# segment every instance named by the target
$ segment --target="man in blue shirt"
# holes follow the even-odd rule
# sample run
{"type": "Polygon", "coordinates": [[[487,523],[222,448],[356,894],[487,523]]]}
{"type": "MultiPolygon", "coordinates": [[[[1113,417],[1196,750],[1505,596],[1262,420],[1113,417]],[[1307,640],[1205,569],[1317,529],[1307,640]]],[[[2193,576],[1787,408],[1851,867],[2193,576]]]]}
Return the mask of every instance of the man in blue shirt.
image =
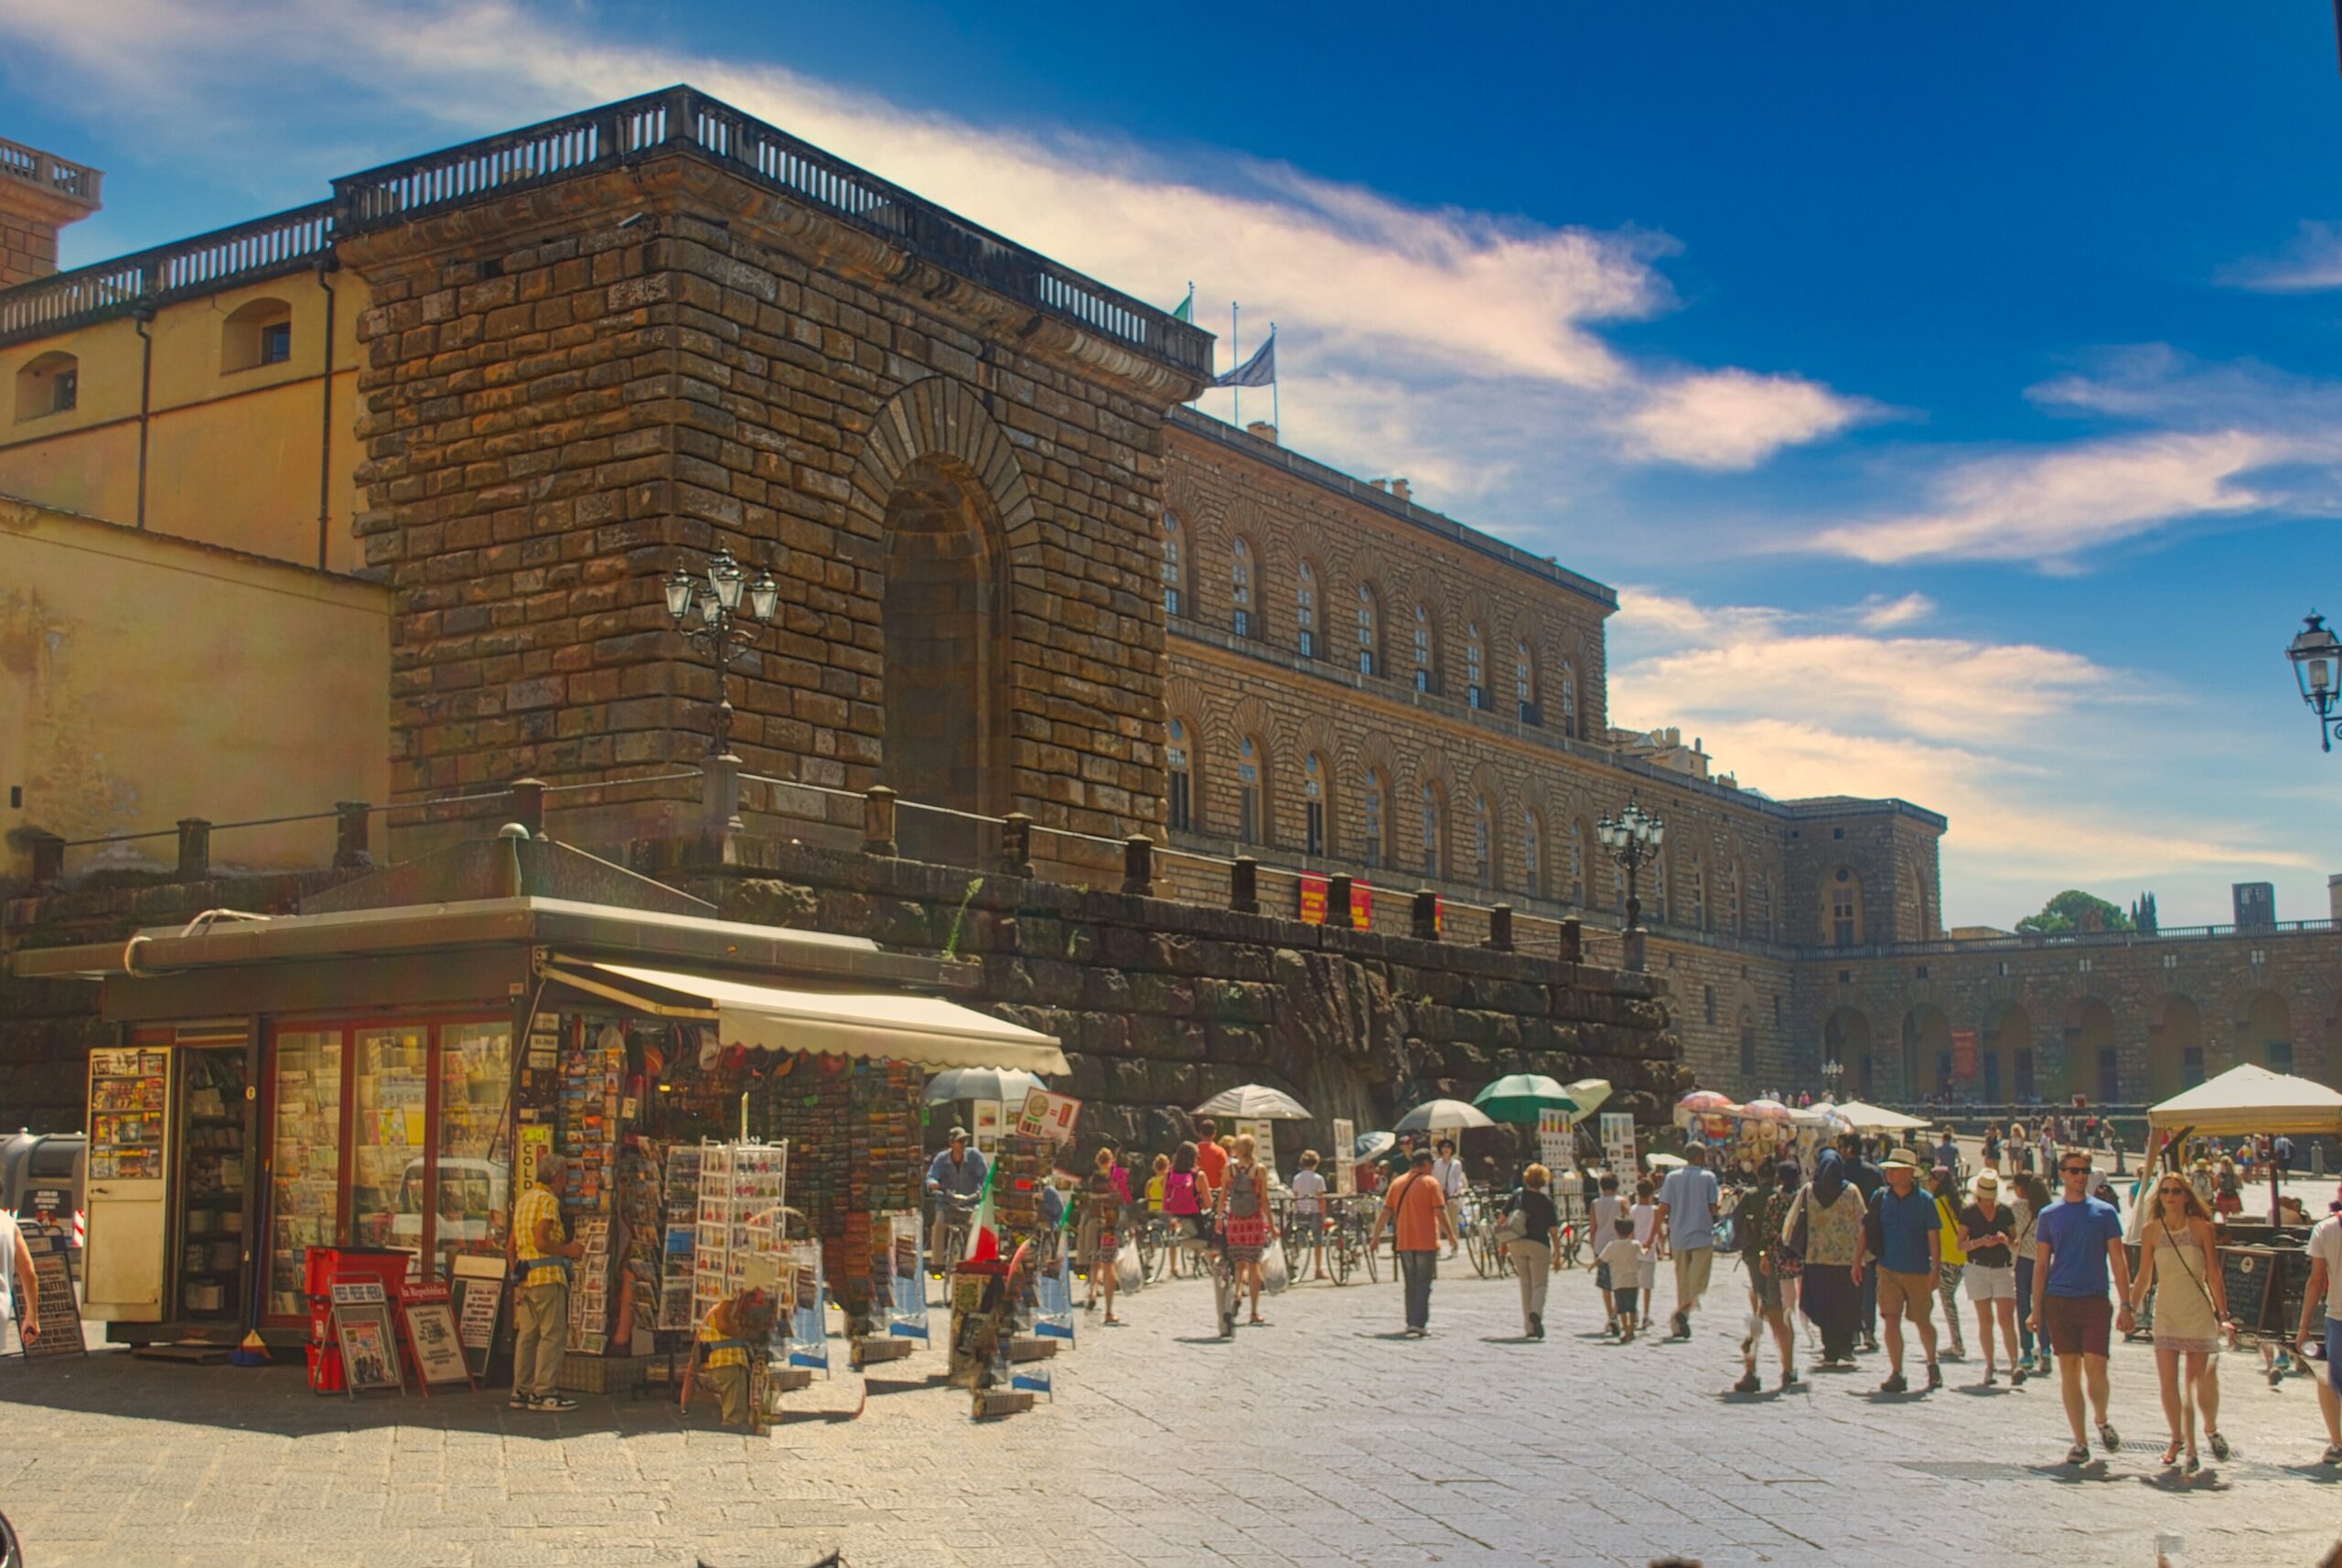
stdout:
{"type": "MultiPolygon", "coordinates": [[[[1882,1240],[1882,1252],[1876,1261],[1877,1299],[1885,1323],[1885,1340],[1890,1361],[1890,1375],[1880,1386],[1880,1392],[1897,1394],[1908,1391],[1904,1371],[1903,1319],[1907,1313],[1917,1329],[1926,1360],[1928,1391],[1942,1387],[1931,1313],[1940,1277],[1941,1218],[1934,1197],[1917,1186],[1918,1159],[1911,1150],[1898,1147],[1880,1165],[1886,1185],[1872,1201],[1872,1215],[1882,1240]]],[[[1864,1244],[1858,1248],[1853,1278],[1858,1285],[1869,1271],[1867,1226],[1864,1244]]]]}
{"type": "Polygon", "coordinates": [[[2127,1262],[2119,1214],[2113,1205],[2089,1195],[2093,1172],[2088,1151],[2068,1147],[2057,1163],[2064,1199],[2045,1208],[2036,1220],[2037,1251],[2032,1326],[2037,1334],[2046,1326],[2059,1370],[2063,1401],[2074,1442],[2067,1455],[2068,1464],[2086,1464],[2090,1455],[2084,1424],[2084,1379],[2102,1447],[2109,1453],[2120,1450],[2121,1439],[2108,1421],[2110,1323],[2127,1334],[2133,1326],[2127,1262]],[[2117,1314],[2107,1297],[2110,1276],[2123,1305],[2117,1314]]]}
{"type": "Polygon", "coordinates": [[[969,1134],[963,1127],[954,1126],[950,1130],[948,1148],[939,1152],[930,1164],[926,1181],[926,1192],[936,1203],[929,1253],[937,1268],[949,1268],[952,1261],[944,1257],[949,1222],[955,1208],[963,1212],[972,1208],[983,1191],[987,1165],[983,1155],[969,1147],[969,1134]]]}
{"type": "Polygon", "coordinates": [[[1672,1338],[1690,1338],[1690,1316],[1711,1281],[1715,1216],[1721,1197],[1717,1176],[1705,1168],[1706,1149],[1694,1142],[1685,1147],[1685,1165],[1668,1174],[1657,1194],[1655,1240],[1659,1251],[1673,1251],[1677,1308],[1671,1323],[1672,1338]]]}

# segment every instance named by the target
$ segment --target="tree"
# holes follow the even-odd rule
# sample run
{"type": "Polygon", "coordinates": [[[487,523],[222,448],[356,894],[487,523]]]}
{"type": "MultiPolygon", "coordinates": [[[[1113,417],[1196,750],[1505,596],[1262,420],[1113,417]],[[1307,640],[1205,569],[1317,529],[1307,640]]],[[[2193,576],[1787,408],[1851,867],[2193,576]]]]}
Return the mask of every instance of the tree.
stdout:
{"type": "Polygon", "coordinates": [[[2068,889],[2052,897],[2038,914],[2024,918],[2015,924],[2018,932],[2036,934],[2066,934],[2083,930],[2128,931],[2137,929],[2132,918],[2118,906],[2078,889],[2068,889]]]}

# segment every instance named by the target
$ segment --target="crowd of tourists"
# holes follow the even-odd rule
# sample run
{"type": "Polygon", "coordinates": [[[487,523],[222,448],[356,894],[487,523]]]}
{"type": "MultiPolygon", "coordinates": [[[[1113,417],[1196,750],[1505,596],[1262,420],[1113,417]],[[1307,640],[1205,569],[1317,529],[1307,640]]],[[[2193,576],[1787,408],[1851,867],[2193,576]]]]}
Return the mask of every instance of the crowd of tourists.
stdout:
{"type": "MultiPolygon", "coordinates": [[[[1747,1297],[1738,1394],[1761,1392],[1760,1361],[1772,1350],[1778,1389],[1798,1388],[1800,1325],[1818,1376],[1855,1372],[1862,1358],[1884,1357],[1879,1395],[1921,1397],[1945,1387],[1947,1362],[1977,1361],[1977,1387],[2055,1380],[2071,1442],[2065,1459],[2075,1466],[2123,1446],[2110,1404],[2109,1360],[2116,1339],[2148,1323],[2168,1434],[2161,1463],[2190,1472],[2235,1452],[2220,1427],[2219,1354],[2237,1340],[2218,1260],[2217,1219],[2235,1211],[2250,1164],[2291,1161],[2288,1143],[2223,1152],[2140,1183],[2135,1276],[2115,1191],[2080,1136],[2119,1150],[2111,1123],[2054,1117],[1987,1133],[1971,1175],[1950,1131],[1925,1155],[1847,1134],[1811,1161],[1733,1169],[1730,1191],[1696,1141],[1662,1179],[1586,1171],[1583,1214],[1556,1201],[1554,1172],[1532,1163],[1494,1209],[1520,1287],[1523,1338],[1543,1339],[1549,1289],[1580,1223],[1608,1341],[1629,1344],[1663,1320],[1667,1338],[1685,1341],[1716,1285],[1719,1250],[1737,1259],[1747,1297]],[[1671,1294],[1658,1301],[1662,1264],[1671,1294]]],[[[1118,1266],[1129,1224],[1157,1217],[1178,1256],[1226,1252],[1250,1325],[1262,1325],[1263,1260],[1283,1219],[1312,1240],[1295,1272],[1322,1279],[1329,1187],[1313,1150],[1281,1192],[1249,1134],[1221,1135],[1209,1118],[1198,1118],[1195,1137],[1153,1157],[1142,1176],[1111,1145],[1079,1171],[1061,1165],[1044,1212],[1064,1218],[1068,1259],[1089,1281],[1090,1302],[1117,1324],[1118,1266]]],[[[1405,1337],[1426,1336],[1439,1260],[1456,1255],[1467,1174],[1453,1143],[1445,1138],[1397,1147],[1387,1180],[1372,1163],[1358,1166],[1359,1189],[1376,1204],[1369,1247],[1390,1243],[1401,1283],[1405,1337]]],[[[2342,1466],[2342,1197],[2309,1240],[2312,1271],[2297,1335],[2304,1368],[2322,1352],[2317,1398],[2327,1434],[2324,1463],[2342,1466]]],[[[983,1162],[957,1128],[929,1172],[931,1193],[972,1192],[982,1187],[983,1162]]],[[[2261,1347],[2273,1382],[2290,1347],[2261,1347]]]]}

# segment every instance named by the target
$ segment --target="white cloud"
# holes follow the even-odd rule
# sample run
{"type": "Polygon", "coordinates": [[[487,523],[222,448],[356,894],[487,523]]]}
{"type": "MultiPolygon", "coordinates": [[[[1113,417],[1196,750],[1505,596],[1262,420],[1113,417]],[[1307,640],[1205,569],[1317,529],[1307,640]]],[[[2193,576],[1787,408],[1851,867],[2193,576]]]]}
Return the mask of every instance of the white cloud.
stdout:
{"type": "MultiPolygon", "coordinates": [[[[143,122],[180,158],[199,139],[223,166],[309,165],[314,181],[349,168],[319,162],[318,124],[338,136],[361,120],[383,141],[371,156],[405,156],[440,136],[478,134],[687,80],[762,118],[1126,291],[1167,303],[1194,277],[1205,325],[1217,326],[1231,295],[1244,301],[1248,344],[1274,317],[1284,328],[1282,367],[1299,403],[1323,381],[1390,385],[1393,402],[1440,382],[1580,395],[1583,416],[1545,430],[1543,439],[1615,458],[1606,430],[1624,418],[1636,460],[1745,469],[1784,446],[1826,438],[1847,427],[1861,405],[1811,381],[1736,370],[1663,373],[1624,358],[1596,329],[1671,308],[1673,293],[1655,263],[1675,247],[1662,236],[1536,225],[1470,211],[1419,209],[1281,165],[1196,150],[1172,156],[1108,136],[978,126],[833,87],[736,54],[715,58],[597,35],[580,12],[512,0],[394,0],[354,8],[323,0],[238,0],[194,7],[165,0],[119,0],[96,7],[54,0],[0,0],[0,35],[18,48],[26,87],[70,81],[76,102],[104,104],[109,116],[143,122]]],[[[1387,453],[1376,471],[1460,469],[1478,443],[1467,424],[1420,411],[1404,426],[1412,449],[1387,453]]]]}
{"type": "Polygon", "coordinates": [[[1619,421],[1624,446],[1630,456],[1711,469],[1735,470],[1755,467],[1784,447],[1807,444],[1836,435],[1874,413],[1872,405],[1801,378],[1729,369],[1684,375],[1653,384],[1639,403],[1619,421]]]}
{"type": "Polygon", "coordinates": [[[2283,820],[2276,811],[2239,810],[2269,786],[2245,746],[2223,750],[2218,720],[2185,690],[2163,683],[2151,711],[2122,697],[2139,683],[2082,654],[2042,644],[1896,634],[1865,621],[1917,618],[1907,599],[1800,614],[1767,607],[1719,606],[1629,588],[1612,624],[1610,711],[1618,724],[1681,725],[1703,737],[1716,767],[1778,799],[1835,794],[1903,798],[1950,818],[1944,850],[1949,921],[2005,925],[2066,886],[2095,886],[2111,897],[2156,886],[2167,911],[2216,909],[2232,878],[2309,870],[2312,862],[2292,840],[2273,843],[2249,828],[2223,832],[2207,825],[2283,820]],[[2183,784],[2169,767],[2171,733],[2185,727],[2217,761],[2206,779],[2183,784]]]}
{"type": "Polygon", "coordinates": [[[1936,613],[1936,604],[1923,593],[1912,592],[1892,600],[1872,595],[1855,610],[1858,622],[1868,631],[1884,631],[1928,618],[1936,613]]]}
{"type": "Polygon", "coordinates": [[[2221,281],[2234,286],[2260,292],[2281,293],[2315,292],[2342,288],[2342,225],[2324,221],[2304,220],[2291,244],[2276,257],[2248,260],[2222,269],[2221,281]]]}
{"type": "Polygon", "coordinates": [[[2264,510],[2275,497],[2241,481],[2253,471],[2310,455],[2300,443],[2277,434],[2232,429],[2204,433],[2161,431],[2094,439],[2041,450],[1960,458],[1928,482],[1931,503],[1918,509],[1824,528],[1808,537],[1803,547],[1878,564],[1939,559],[2026,561],[2057,566],[2088,551],[2151,532],[2180,520],[2264,510]]]}

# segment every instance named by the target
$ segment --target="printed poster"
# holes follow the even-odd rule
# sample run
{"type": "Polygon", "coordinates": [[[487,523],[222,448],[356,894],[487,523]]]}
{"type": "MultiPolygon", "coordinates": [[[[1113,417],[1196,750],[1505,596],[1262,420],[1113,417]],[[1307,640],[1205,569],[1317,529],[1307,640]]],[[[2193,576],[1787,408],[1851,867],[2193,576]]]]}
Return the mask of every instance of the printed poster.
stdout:
{"type": "Polygon", "coordinates": [[[1607,1168],[1619,1178],[1622,1187],[1628,1188],[1639,1174],[1634,1120],[1630,1112],[1606,1112],[1599,1115],[1602,1145],[1607,1168]]]}
{"type": "Polygon", "coordinates": [[[1337,1196],[1353,1196],[1356,1192],[1356,1138],[1353,1121],[1338,1118],[1332,1122],[1334,1148],[1335,1177],[1334,1190],[1337,1196]]]}
{"type": "Polygon", "coordinates": [[[1574,1141],[1570,1113],[1563,1110],[1549,1108],[1541,1110],[1538,1130],[1541,1162],[1556,1174],[1571,1169],[1574,1141]]]}
{"type": "Polygon", "coordinates": [[[1016,1128],[1017,1135],[1035,1138],[1047,1137],[1056,1143],[1065,1143],[1072,1139],[1082,1101],[1072,1097],[1035,1089],[1026,1097],[1016,1128]]]}

